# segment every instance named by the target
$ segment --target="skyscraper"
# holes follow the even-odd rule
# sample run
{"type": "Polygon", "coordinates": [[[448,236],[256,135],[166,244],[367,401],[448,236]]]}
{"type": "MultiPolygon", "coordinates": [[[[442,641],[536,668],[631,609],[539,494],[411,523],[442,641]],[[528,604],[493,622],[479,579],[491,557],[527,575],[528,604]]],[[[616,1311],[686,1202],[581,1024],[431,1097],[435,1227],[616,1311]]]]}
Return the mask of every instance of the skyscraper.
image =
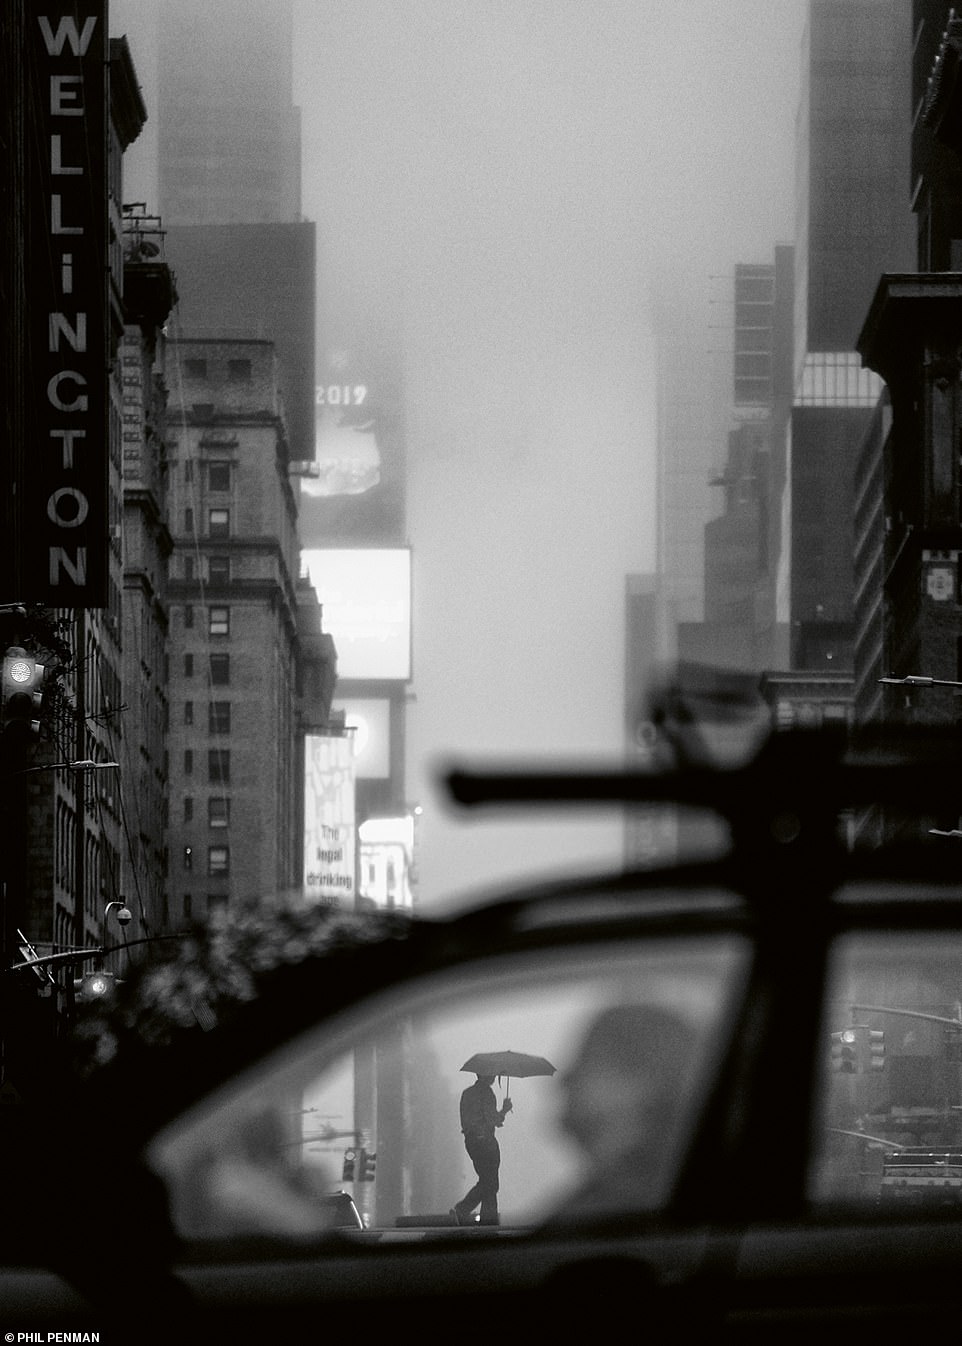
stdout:
{"type": "Polygon", "coordinates": [[[794,668],[853,667],[854,474],[858,450],[882,389],[878,376],[862,367],[854,345],[881,272],[910,269],[915,248],[909,194],[911,15],[901,0],[811,0],[804,44],[797,155],[798,225],[796,244],[796,394],[792,417],[789,477],[791,521],[791,661],[794,668]]]}

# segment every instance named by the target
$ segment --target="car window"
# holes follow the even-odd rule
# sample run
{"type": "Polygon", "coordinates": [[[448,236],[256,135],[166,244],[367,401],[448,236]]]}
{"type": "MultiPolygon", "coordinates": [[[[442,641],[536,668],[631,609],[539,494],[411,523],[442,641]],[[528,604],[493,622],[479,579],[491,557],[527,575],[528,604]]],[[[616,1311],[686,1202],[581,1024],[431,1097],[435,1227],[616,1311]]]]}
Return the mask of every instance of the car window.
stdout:
{"type": "Polygon", "coordinates": [[[838,940],[832,953],[823,1031],[823,1055],[816,1118],[810,1194],[814,1204],[843,1201],[873,1210],[907,1206],[962,1207],[962,932],[856,932],[838,940]]]}
{"type": "MultiPolygon", "coordinates": [[[[159,1134],[150,1147],[149,1162],[168,1184],[176,1229],[185,1239],[314,1238],[338,1226],[389,1230],[411,1223],[454,1225],[451,1211],[480,1179],[462,1127],[461,1093],[490,1077],[499,1153],[497,1216],[501,1226],[525,1227],[560,1210],[655,1209],[664,1199],[708,1081],[707,1064],[728,1027],[749,956],[744,940],[728,937],[604,943],[590,949],[517,954],[467,965],[385,992],[337,1018],[326,1020],[159,1134]],[[541,1060],[533,1066],[515,1060],[463,1069],[478,1054],[505,1052],[541,1060]],[[631,1152],[635,1182],[626,1184],[620,1158],[631,1152]],[[609,1186],[597,1177],[614,1167],[620,1179],[609,1186]]],[[[465,1224],[481,1218],[481,1207],[463,1211],[465,1224]]]]}

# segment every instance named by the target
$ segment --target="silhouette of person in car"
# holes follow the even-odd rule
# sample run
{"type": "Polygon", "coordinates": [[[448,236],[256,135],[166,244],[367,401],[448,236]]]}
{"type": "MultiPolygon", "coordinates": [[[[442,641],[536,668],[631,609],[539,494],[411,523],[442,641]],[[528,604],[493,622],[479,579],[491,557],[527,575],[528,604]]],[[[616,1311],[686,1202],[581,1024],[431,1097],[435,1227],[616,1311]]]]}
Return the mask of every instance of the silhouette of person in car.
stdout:
{"type": "Polygon", "coordinates": [[[492,1085],[495,1077],[479,1074],[474,1084],[463,1090],[460,1101],[460,1119],[465,1148],[477,1173],[477,1181],[463,1198],[450,1211],[461,1224],[472,1223],[472,1212],[480,1205],[479,1220],[481,1224],[499,1224],[497,1199],[499,1187],[500,1147],[494,1131],[503,1125],[506,1114],[512,1110],[511,1098],[506,1098],[502,1107],[498,1109],[492,1085]]]}
{"type": "Polygon", "coordinates": [[[561,1128],[578,1143],[588,1162],[589,1173],[583,1186],[564,1206],[557,1219],[581,1218],[654,1209],[665,1199],[672,1176],[672,1152],[677,1143],[700,1036],[695,1026],[679,1013],[657,1005],[625,1004],[606,1009],[590,1024],[571,1066],[561,1078],[563,1093],[561,1128]]]}

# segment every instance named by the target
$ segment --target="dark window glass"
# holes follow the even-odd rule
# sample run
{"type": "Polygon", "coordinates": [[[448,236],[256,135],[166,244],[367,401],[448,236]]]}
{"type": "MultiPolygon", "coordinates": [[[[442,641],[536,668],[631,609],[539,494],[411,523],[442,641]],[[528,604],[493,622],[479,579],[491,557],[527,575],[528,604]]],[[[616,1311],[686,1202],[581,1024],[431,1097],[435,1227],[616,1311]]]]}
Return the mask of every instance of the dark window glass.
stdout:
{"type": "Polygon", "coordinates": [[[184,658],[184,677],[192,677],[194,669],[193,664],[193,653],[185,653],[184,658]]]}
{"type": "Polygon", "coordinates": [[[192,774],[193,768],[193,752],[190,748],[184,751],[184,773],[188,775],[192,774]]]}
{"type": "Polygon", "coordinates": [[[209,732],[213,734],[227,734],[231,732],[231,703],[227,701],[210,701],[209,706],[209,732]]]}
{"type": "Polygon", "coordinates": [[[228,373],[229,381],[241,383],[250,383],[252,375],[252,367],[250,359],[230,359],[228,362],[228,373]]]}
{"type": "Polygon", "coordinates": [[[193,713],[193,701],[186,701],[184,704],[184,725],[193,725],[194,720],[193,713]]]}
{"type": "Polygon", "coordinates": [[[209,659],[211,684],[217,686],[230,685],[230,654],[211,654],[209,659]]]}
{"type": "Polygon", "coordinates": [[[231,487],[231,463],[227,461],[212,461],[207,464],[208,484],[209,490],[219,492],[229,491],[231,487]]]}
{"type": "Polygon", "coordinates": [[[230,582],[230,558],[223,556],[213,556],[209,558],[209,579],[212,584],[225,584],[230,582]]]}
{"type": "Polygon", "coordinates": [[[208,771],[210,783],[227,783],[230,779],[230,751],[223,749],[211,749],[208,754],[209,771],[208,771]]]}

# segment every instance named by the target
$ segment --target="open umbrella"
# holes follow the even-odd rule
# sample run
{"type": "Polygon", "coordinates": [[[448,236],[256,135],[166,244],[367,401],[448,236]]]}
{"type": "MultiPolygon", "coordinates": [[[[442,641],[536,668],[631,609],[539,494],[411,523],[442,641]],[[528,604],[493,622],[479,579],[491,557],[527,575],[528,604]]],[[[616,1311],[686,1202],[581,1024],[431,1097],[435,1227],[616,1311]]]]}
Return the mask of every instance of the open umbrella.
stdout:
{"type": "MultiPolygon", "coordinates": [[[[510,1078],[523,1078],[535,1076],[549,1076],[555,1074],[555,1067],[543,1057],[511,1051],[477,1052],[465,1062],[461,1069],[472,1073],[506,1078],[510,1083],[510,1078]]],[[[505,1090],[508,1097],[510,1091],[509,1087],[505,1090]]]]}

